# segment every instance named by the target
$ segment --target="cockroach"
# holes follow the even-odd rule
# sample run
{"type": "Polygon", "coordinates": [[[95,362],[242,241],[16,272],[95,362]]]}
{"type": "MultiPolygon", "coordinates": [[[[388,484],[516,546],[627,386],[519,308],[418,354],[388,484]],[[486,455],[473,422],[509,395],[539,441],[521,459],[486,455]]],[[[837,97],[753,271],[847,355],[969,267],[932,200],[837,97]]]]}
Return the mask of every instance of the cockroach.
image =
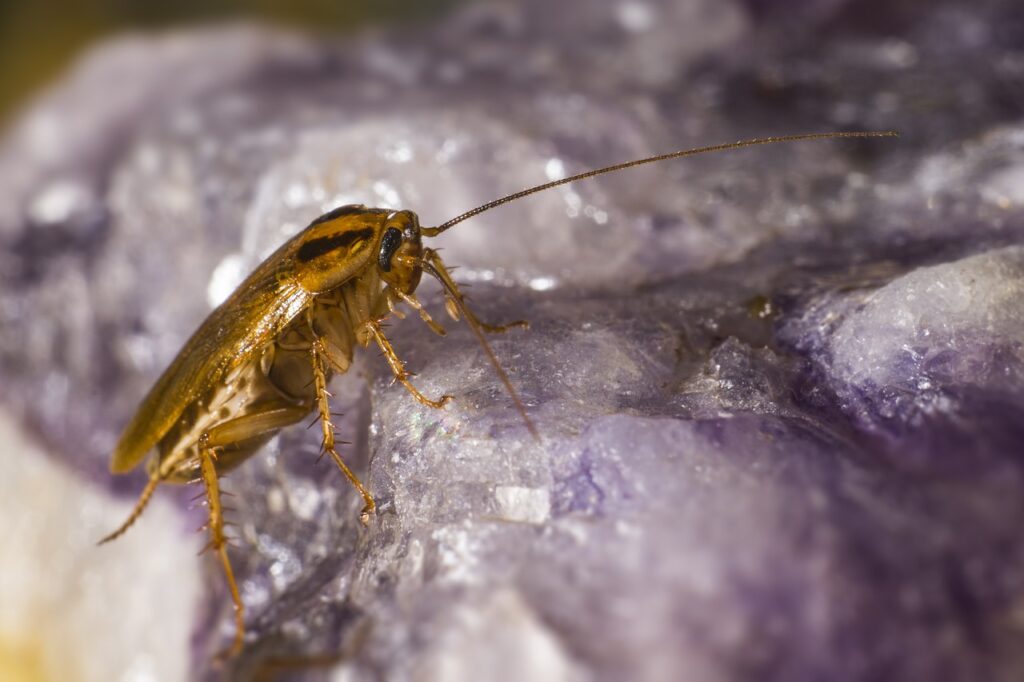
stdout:
{"type": "Polygon", "coordinates": [[[133,470],[151,449],[157,449],[148,464],[149,480],[127,520],[100,544],[119,538],[139,518],[160,483],[203,482],[209,516],[209,549],[216,553],[224,571],[234,606],[236,629],[230,655],[240,652],[244,637],[244,609],[226,549],[225,522],[218,477],[252,455],[277,432],[315,412],[322,429],[323,449],[364,499],[360,520],[366,525],[376,506],[372,495],[337,452],[326,384],[333,375],[347,372],[356,346],[378,345],[397,381],[424,406],[441,409],[453,396],[427,397],[413,386],[381,323],[391,315],[402,316],[399,305],[410,306],[435,333],[445,332],[414,295],[424,273],[440,282],[447,312],[455,320],[464,319],[479,342],[532,436],[540,438],[509,378],[486,341],[485,335],[527,325],[523,321],[491,326],[476,317],[437,251],[423,245],[423,237],[431,238],[476,215],[527,196],[579,180],[647,164],[700,154],[775,143],[842,138],[893,137],[889,132],[836,132],[766,137],[678,151],[600,168],[525,189],[476,207],[436,227],[422,227],[415,212],[348,205],[339,207],[317,218],[267,258],[202,323],[148,393],[120,437],[109,464],[113,474],[133,470]]]}

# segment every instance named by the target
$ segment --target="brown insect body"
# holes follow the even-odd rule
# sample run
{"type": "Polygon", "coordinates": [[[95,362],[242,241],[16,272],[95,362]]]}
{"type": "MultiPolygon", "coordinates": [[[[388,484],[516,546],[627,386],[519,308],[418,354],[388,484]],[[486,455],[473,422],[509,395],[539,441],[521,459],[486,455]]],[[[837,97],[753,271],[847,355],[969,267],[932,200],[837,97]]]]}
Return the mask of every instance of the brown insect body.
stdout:
{"type": "Polygon", "coordinates": [[[438,334],[445,334],[414,296],[424,271],[441,283],[450,317],[466,320],[509,393],[531,434],[540,440],[508,378],[483,335],[526,325],[525,321],[496,327],[481,322],[468,308],[461,292],[435,250],[423,246],[421,237],[432,237],[467,219],[508,202],[570,182],[639,165],[704,153],[781,142],[835,138],[892,137],[896,133],[840,132],[762,138],[674,152],[597,169],[516,192],[473,209],[435,227],[421,227],[415,213],[348,205],[323,215],[269,256],[200,326],[151,389],[120,438],[110,463],[116,474],[134,469],[154,447],[157,455],[149,463],[149,481],[126,522],[101,542],[113,541],[138,519],[159,483],[203,482],[209,510],[210,548],[219,555],[235,608],[236,634],[230,653],[238,653],[244,638],[244,610],[227,553],[218,477],[256,452],[275,433],[317,411],[322,429],[324,449],[365,500],[361,517],[365,524],[374,508],[373,498],[336,451],[326,386],[332,374],[348,371],[356,345],[367,346],[372,340],[379,346],[395,377],[422,405],[441,408],[451,396],[430,400],[409,383],[409,376],[380,325],[388,315],[402,316],[396,306],[407,304],[438,334]]]}
{"type": "MultiPolygon", "coordinates": [[[[248,458],[279,430],[303,419],[314,409],[320,413],[325,450],[364,498],[363,522],[375,508],[372,496],[336,452],[326,386],[333,372],[344,373],[352,363],[354,347],[377,341],[397,378],[423,404],[440,408],[450,396],[430,401],[408,382],[408,376],[379,325],[401,302],[414,306],[437,333],[445,333],[420,306],[414,295],[425,267],[440,280],[457,310],[462,310],[471,324],[480,324],[464,306],[460,293],[434,251],[422,247],[419,222],[415,213],[348,205],[321,216],[270,256],[203,322],[148,393],[117,444],[110,466],[115,474],[133,469],[155,445],[157,453],[148,466],[150,481],[128,520],[102,542],[113,540],[127,530],[141,514],[158,483],[204,482],[210,514],[211,545],[221,558],[235,605],[237,633],[231,653],[239,651],[244,631],[243,608],[225,548],[226,540],[218,477],[248,458]]],[[[481,325],[493,332],[505,329],[481,325]]]]}
{"type": "Polygon", "coordinates": [[[205,432],[216,444],[218,474],[239,464],[281,428],[301,420],[314,409],[318,397],[311,351],[316,341],[325,360],[324,377],[349,369],[355,344],[367,345],[373,337],[366,324],[382,320],[401,299],[398,292],[410,297],[420,281],[422,248],[415,214],[347,205],[324,215],[284,245],[247,278],[225,302],[210,314],[150,391],[117,445],[111,467],[116,473],[132,469],[155,444],[159,454],[150,464],[150,473],[166,483],[195,480],[199,466],[198,442],[205,432]]]}

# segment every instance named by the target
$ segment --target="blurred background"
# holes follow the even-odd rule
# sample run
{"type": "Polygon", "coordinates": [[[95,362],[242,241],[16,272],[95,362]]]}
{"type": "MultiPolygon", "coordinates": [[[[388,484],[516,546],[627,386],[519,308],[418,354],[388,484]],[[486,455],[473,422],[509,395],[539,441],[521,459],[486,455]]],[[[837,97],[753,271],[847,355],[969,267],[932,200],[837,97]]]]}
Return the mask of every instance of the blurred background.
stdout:
{"type": "Polygon", "coordinates": [[[331,0],[296,0],[292,3],[269,0],[157,0],[142,2],[130,0],[40,0],[36,2],[0,0],[0,124],[8,120],[18,104],[60,73],[81,50],[111,34],[137,30],[157,31],[204,23],[243,20],[259,21],[326,35],[355,29],[362,26],[411,22],[444,11],[462,0],[364,0],[339,2],[331,0]]]}

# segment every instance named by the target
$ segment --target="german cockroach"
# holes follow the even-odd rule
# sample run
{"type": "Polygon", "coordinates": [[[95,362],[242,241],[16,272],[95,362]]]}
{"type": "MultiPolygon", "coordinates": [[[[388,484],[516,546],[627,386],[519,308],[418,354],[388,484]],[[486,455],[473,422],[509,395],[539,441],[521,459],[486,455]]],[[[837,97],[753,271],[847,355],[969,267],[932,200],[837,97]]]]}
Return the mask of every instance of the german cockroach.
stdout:
{"type": "Polygon", "coordinates": [[[445,334],[414,294],[424,272],[440,283],[450,317],[467,321],[531,432],[537,438],[536,429],[484,336],[527,324],[521,321],[499,326],[483,323],[468,307],[465,298],[436,251],[423,245],[422,238],[437,236],[457,224],[500,205],[571,182],[646,164],[699,154],[774,143],[835,138],[891,137],[894,132],[838,132],[761,138],[679,151],[609,166],[529,188],[479,206],[436,227],[421,227],[416,212],[346,205],[322,215],[265,260],[197,329],[143,400],[117,444],[110,465],[112,473],[130,472],[153,447],[157,448],[148,465],[149,480],[128,519],[100,543],[118,538],[139,518],[159,483],[203,482],[209,516],[210,549],[218,555],[234,602],[236,631],[230,653],[240,652],[244,634],[244,610],[228,556],[218,476],[250,457],[277,432],[316,411],[322,429],[323,448],[364,499],[361,519],[365,525],[375,508],[374,498],[337,452],[326,386],[332,375],[348,371],[355,346],[378,345],[396,379],[423,405],[441,409],[452,397],[428,398],[418,391],[383,330],[382,323],[402,303],[412,308],[435,333],[445,334]]]}

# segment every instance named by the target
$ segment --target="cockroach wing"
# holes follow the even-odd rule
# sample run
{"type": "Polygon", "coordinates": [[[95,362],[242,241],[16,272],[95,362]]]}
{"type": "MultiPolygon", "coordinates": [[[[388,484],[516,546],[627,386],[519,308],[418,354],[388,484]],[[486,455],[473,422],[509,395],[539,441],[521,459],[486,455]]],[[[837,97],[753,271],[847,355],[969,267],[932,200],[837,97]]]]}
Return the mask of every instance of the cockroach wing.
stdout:
{"type": "Polygon", "coordinates": [[[332,289],[344,284],[372,264],[378,229],[389,211],[352,205],[340,207],[313,221],[305,230],[288,241],[270,256],[202,323],[146,396],[118,442],[109,467],[113,473],[122,473],[135,467],[172,427],[188,406],[205,395],[239,366],[257,360],[265,348],[299,314],[309,306],[318,293],[311,285],[326,279],[319,274],[329,269],[332,289]]]}
{"type": "Polygon", "coordinates": [[[199,399],[228,375],[232,369],[257,359],[260,353],[290,321],[310,303],[314,295],[295,284],[279,278],[275,271],[265,272],[262,265],[220,306],[211,312],[148,393],[122,434],[112,457],[110,468],[113,473],[122,473],[134,468],[171,428],[189,404],[199,399]]]}

